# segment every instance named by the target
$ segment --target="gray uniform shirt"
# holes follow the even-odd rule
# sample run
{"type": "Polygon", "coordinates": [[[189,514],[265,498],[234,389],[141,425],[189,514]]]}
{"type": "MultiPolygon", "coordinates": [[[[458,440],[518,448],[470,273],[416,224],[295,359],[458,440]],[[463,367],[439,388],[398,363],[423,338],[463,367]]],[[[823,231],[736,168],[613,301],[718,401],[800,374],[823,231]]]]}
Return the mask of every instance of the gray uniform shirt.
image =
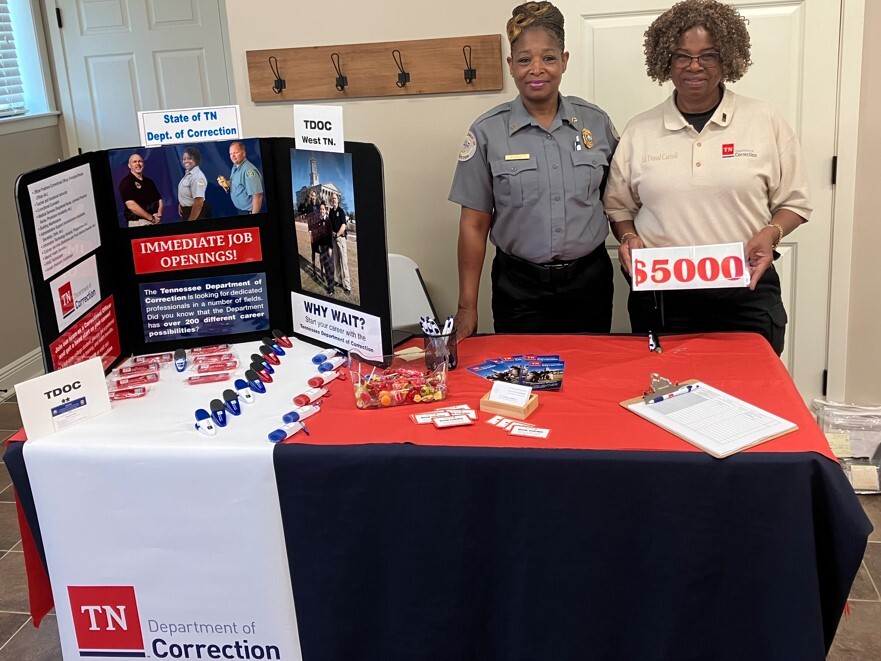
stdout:
{"type": "Polygon", "coordinates": [[[618,140],[607,114],[594,105],[576,97],[560,97],[559,113],[547,131],[529,115],[519,96],[512,101],[492,109],[477,119],[466,136],[452,184],[449,200],[465,207],[493,214],[489,240],[504,252],[534,263],[576,259],[590,253],[604,242],[609,226],[601,201],[601,187],[618,140]]]}
{"type": "Polygon", "coordinates": [[[192,207],[194,203],[195,198],[205,198],[207,186],[207,181],[199,166],[194,166],[189,172],[184,175],[179,184],[178,195],[178,200],[180,205],[186,207],[192,207]]]}

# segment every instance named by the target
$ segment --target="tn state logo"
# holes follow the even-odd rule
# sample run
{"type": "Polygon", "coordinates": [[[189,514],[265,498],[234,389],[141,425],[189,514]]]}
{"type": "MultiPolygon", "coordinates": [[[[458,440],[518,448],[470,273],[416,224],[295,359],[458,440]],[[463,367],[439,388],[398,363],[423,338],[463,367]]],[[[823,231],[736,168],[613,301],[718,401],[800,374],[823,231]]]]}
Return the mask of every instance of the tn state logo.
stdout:
{"type": "Polygon", "coordinates": [[[142,634],[134,588],[133,586],[68,586],[68,591],[77,643],[81,657],[118,658],[144,658],[145,654],[142,634]]]}
{"type": "Polygon", "coordinates": [[[60,287],[58,291],[61,307],[62,317],[65,317],[75,310],[74,297],[72,291],[72,286],[69,281],[60,287]]]}
{"type": "Polygon", "coordinates": [[[735,152],[734,143],[722,144],[722,157],[725,158],[729,157],[733,157],[735,152]]]}

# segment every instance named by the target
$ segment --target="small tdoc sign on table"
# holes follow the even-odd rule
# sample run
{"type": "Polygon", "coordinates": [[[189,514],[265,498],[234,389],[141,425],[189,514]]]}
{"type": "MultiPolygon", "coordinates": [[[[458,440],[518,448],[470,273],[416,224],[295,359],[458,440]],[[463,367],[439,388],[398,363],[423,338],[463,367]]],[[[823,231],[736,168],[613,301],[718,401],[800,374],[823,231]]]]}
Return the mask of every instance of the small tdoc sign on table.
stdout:
{"type": "Polygon", "coordinates": [[[672,290],[745,287],[749,285],[750,275],[745,261],[743,244],[738,243],[678,247],[633,249],[632,256],[633,291],[672,290]]]}
{"type": "Polygon", "coordinates": [[[96,357],[72,366],[15,385],[21,418],[28,439],[33,440],[44,437],[88,419],[110,411],[110,402],[101,359],[96,357]]]}

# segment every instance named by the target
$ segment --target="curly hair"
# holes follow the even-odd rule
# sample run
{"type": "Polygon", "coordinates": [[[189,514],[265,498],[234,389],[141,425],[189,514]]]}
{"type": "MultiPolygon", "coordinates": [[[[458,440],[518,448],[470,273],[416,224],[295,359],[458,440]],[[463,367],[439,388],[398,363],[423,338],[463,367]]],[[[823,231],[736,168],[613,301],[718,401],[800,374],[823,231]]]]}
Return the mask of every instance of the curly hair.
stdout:
{"type": "Polygon", "coordinates": [[[196,166],[200,166],[202,158],[200,151],[195,147],[190,146],[183,151],[183,155],[189,155],[194,162],[196,166]]]}
{"type": "Polygon", "coordinates": [[[527,2],[514,8],[512,12],[512,18],[507,22],[506,29],[508,39],[512,46],[525,30],[536,28],[543,28],[558,39],[561,51],[565,50],[564,39],[564,18],[560,10],[547,0],[538,2],[527,2]]]}
{"type": "Polygon", "coordinates": [[[751,64],[750,53],[750,38],[746,25],[748,21],[732,7],[715,0],[683,0],[673,6],[654,21],[645,32],[644,49],[646,57],[646,67],[649,77],[661,84],[671,79],[671,56],[677,48],[682,34],[696,26],[702,26],[709,32],[720,55],[723,81],[734,82],[742,78],[751,64]]]}

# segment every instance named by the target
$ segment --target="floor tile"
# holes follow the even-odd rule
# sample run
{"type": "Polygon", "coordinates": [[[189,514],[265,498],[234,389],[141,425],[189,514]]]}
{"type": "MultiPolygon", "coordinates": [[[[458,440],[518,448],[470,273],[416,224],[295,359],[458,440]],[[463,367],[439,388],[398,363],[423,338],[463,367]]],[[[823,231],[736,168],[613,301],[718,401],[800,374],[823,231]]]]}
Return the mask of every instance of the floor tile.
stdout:
{"type": "Polygon", "coordinates": [[[868,539],[871,541],[881,542],[881,494],[875,494],[871,495],[860,495],[859,498],[867,515],[874,526],[874,530],[868,539]]]}
{"type": "Polygon", "coordinates": [[[39,628],[34,628],[30,622],[23,627],[7,644],[0,652],[0,661],[60,661],[62,657],[56,618],[51,615],[44,618],[39,628]]]}
{"type": "Polygon", "coordinates": [[[0,493],[5,489],[12,484],[10,476],[5,464],[0,463],[0,493]]]}
{"type": "Polygon", "coordinates": [[[849,599],[853,600],[870,601],[881,601],[881,597],[878,593],[864,562],[862,562],[851,589],[849,599]]]}
{"type": "Polygon", "coordinates": [[[0,559],[0,611],[13,612],[29,612],[29,605],[27,591],[24,558],[23,553],[8,553],[0,559]]]}
{"type": "Polygon", "coordinates": [[[19,430],[22,426],[21,420],[17,403],[2,402],[4,403],[0,403],[0,429],[5,430],[19,430]]]}
{"type": "Polygon", "coordinates": [[[870,542],[867,546],[866,552],[864,556],[864,563],[877,588],[881,591],[881,543],[875,542],[870,542]]]}
{"type": "Polygon", "coordinates": [[[23,614],[5,613],[0,613],[0,646],[2,646],[9,638],[15,634],[22,625],[30,619],[28,615],[23,614]]]}
{"type": "Polygon", "coordinates": [[[827,657],[827,661],[867,661],[873,659],[881,659],[881,603],[850,602],[850,615],[842,618],[830,653],[827,657]]]}
{"type": "Polygon", "coordinates": [[[4,551],[12,549],[20,540],[16,510],[16,506],[11,503],[4,503],[0,502],[0,550],[4,551]]]}

